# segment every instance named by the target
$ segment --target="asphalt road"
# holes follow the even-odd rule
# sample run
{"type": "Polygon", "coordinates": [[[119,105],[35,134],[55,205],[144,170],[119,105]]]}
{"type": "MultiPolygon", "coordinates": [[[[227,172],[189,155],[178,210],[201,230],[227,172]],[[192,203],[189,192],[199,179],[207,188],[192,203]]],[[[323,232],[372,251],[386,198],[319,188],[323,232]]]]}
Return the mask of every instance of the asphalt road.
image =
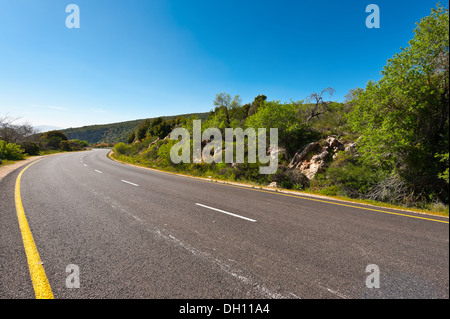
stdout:
{"type": "MultiPolygon", "coordinates": [[[[300,298],[304,299],[333,298],[449,298],[449,226],[447,218],[292,195],[199,180],[117,163],[106,157],[107,150],[94,150],[89,152],[67,153],[42,159],[29,167],[21,178],[21,197],[26,217],[50,285],[55,298],[259,298],[300,298]],[[79,268],[79,288],[68,288],[66,280],[71,273],[65,271],[69,264],[79,268]],[[379,288],[367,288],[367,278],[377,273],[366,272],[367,265],[376,265],[379,270],[379,288]]],[[[14,200],[14,188],[20,169],[0,181],[0,298],[35,298],[14,200]]]]}

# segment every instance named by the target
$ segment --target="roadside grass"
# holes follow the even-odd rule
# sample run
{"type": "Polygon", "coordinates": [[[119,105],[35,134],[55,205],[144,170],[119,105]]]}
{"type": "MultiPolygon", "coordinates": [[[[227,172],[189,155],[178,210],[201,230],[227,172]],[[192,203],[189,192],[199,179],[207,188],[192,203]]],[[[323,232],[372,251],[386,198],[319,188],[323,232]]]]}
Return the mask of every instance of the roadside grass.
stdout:
{"type": "MultiPolygon", "coordinates": [[[[445,217],[449,217],[449,206],[440,204],[433,205],[431,204],[428,209],[409,207],[390,204],[388,203],[365,199],[358,199],[342,196],[330,195],[326,195],[320,192],[320,190],[313,190],[309,189],[305,190],[300,190],[280,188],[270,188],[276,191],[298,194],[299,195],[310,195],[358,204],[368,205],[394,209],[445,217]]],[[[160,171],[196,177],[219,180],[224,182],[237,183],[253,188],[269,188],[267,185],[263,185],[253,181],[241,180],[243,179],[227,178],[226,176],[215,174],[211,172],[202,173],[198,171],[191,172],[189,171],[179,171],[174,167],[166,167],[159,165],[153,161],[144,159],[139,157],[133,157],[125,155],[119,155],[112,151],[106,155],[110,158],[121,162],[154,169],[160,171]]]]}
{"type": "MultiPolygon", "coordinates": [[[[14,164],[23,160],[9,160],[3,159],[5,160],[0,160],[0,167],[1,167],[14,164]]],[[[24,160],[28,158],[29,157],[25,157],[24,160]]]]}
{"type": "Polygon", "coordinates": [[[40,151],[40,156],[47,155],[48,155],[59,153],[63,153],[67,151],[50,150],[46,150],[44,151],[40,151]]]}

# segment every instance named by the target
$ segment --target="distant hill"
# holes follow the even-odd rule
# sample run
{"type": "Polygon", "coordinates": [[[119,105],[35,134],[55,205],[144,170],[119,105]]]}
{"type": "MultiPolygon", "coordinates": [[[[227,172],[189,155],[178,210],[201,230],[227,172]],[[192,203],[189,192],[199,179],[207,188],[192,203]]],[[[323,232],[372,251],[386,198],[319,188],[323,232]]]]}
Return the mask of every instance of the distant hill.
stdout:
{"type": "MultiPolygon", "coordinates": [[[[69,139],[77,139],[86,141],[91,144],[127,142],[126,141],[131,132],[135,131],[139,124],[145,120],[145,119],[136,120],[116,123],[97,125],[92,125],[76,128],[72,128],[61,130],[63,132],[67,135],[69,139]]],[[[168,116],[160,116],[164,119],[173,119],[179,116],[187,117],[192,116],[196,116],[204,121],[208,117],[209,111],[204,113],[196,113],[168,116]]]]}
{"type": "Polygon", "coordinates": [[[40,133],[42,133],[54,130],[60,130],[63,128],[59,127],[46,125],[42,125],[38,126],[35,126],[35,129],[40,133]]]}

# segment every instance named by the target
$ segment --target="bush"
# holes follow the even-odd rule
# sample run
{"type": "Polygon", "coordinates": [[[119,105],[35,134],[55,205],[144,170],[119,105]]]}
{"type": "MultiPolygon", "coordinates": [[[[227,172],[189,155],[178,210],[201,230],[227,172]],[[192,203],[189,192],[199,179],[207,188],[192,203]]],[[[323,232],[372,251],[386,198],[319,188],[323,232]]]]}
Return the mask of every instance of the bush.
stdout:
{"type": "Polygon", "coordinates": [[[318,180],[313,183],[320,187],[337,186],[339,189],[333,188],[323,191],[326,192],[332,192],[342,196],[348,196],[354,198],[362,198],[379,182],[385,178],[386,173],[377,168],[366,165],[346,153],[341,152],[337,158],[332,162],[330,166],[322,176],[318,176],[318,180]]]}
{"type": "Polygon", "coordinates": [[[80,150],[84,149],[84,148],[89,146],[89,143],[87,141],[76,139],[69,141],[72,149],[75,150],[80,150]]]}
{"type": "Polygon", "coordinates": [[[338,185],[341,190],[347,195],[351,197],[362,197],[369,192],[369,191],[379,180],[379,174],[376,170],[363,166],[356,165],[352,163],[348,163],[348,164],[342,167],[331,166],[326,173],[327,178],[331,180],[332,184],[338,185]]]}
{"type": "Polygon", "coordinates": [[[340,192],[340,191],[339,187],[335,185],[330,185],[332,186],[328,186],[321,189],[319,193],[323,195],[330,196],[335,196],[339,194],[340,192]]]}
{"type": "Polygon", "coordinates": [[[416,204],[418,199],[414,195],[414,191],[410,187],[406,181],[398,175],[394,174],[378,182],[378,183],[371,188],[366,197],[368,199],[385,202],[393,204],[397,204],[409,206],[416,204]]]}
{"type": "Polygon", "coordinates": [[[60,144],[62,140],[63,141],[60,137],[54,136],[53,136],[46,140],[45,139],[46,145],[46,147],[50,149],[54,149],[55,150],[60,148],[60,144]]]}
{"type": "Polygon", "coordinates": [[[20,144],[21,146],[28,155],[40,155],[40,147],[37,143],[31,142],[24,142],[20,144]]]}
{"type": "Polygon", "coordinates": [[[72,151],[71,144],[68,140],[61,140],[59,144],[59,148],[63,151],[72,151]]]}
{"type": "Polygon", "coordinates": [[[0,141],[0,159],[15,160],[20,160],[24,159],[24,149],[19,145],[12,143],[6,143],[5,141],[1,140],[0,141]]]}
{"type": "Polygon", "coordinates": [[[163,143],[158,150],[158,155],[162,165],[165,167],[166,166],[172,165],[173,166],[174,164],[171,159],[170,155],[171,149],[176,142],[177,141],[170,140],[167,142],[163,143]]]}
{"type": "Polygon", "coordinates": [[[127,139],[127,143],[130,144],[132,144],[135,140],[136,135],[135,132],[131,132],[127,139]]]}
{"type": "Polygon", "coordinates": [[[126,153],[128,149],[127,145],[125,143],[121,142],[117,144],[114,147],[114,151],[117,153],[122,155],[126,153]]]}

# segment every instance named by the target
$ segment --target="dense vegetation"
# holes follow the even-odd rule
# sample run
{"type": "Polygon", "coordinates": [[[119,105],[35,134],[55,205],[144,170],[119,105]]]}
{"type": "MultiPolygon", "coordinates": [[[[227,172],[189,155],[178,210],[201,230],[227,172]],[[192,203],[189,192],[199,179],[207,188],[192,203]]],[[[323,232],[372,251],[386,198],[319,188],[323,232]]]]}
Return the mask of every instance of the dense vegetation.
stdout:
{"type": "Polygon", "coordinates": [[[9,119],[6,117],[0,117],[0,165],[5,160],[21,160],[30,155],[39,155],[51,152],[70,151],[75,151],[82,150],[90,145],[85,141],[75,139],[69,140],[67,136],[61,131],[51,131],[43,133],[37,133],[35,129],[29,124],[15,125],[13,124],[14,120],[9,119]]]}
{"type": "Polygon", "coordinates": [[[380,201],[403,206],[435,209],[448,204],[449,162],[449,116],[448,112],[449,92],[449,21],[448,10],[439,6],[417,24],[414,37],[405,48],[388,60],[382,71],[382,79],[377,82],[369,81],[365,89],[357,88],[350,91],[344,103],[328,101],[334,93],[332,87],[310,95],[309,100],[284,102],[268,100],[266,95],[258,95],[252,102],[243,105],[239,96],[232,97],[226,93],[217,94],[213,103],[214,108],[202,123],[202,131],[208,128],[218,128],[223,134],[224,128],[279,128],[279,165],[276,173],[269,175],[259,174],[259,163],[191,163],[174,164],[170,158],[170,149],[177,142],[166,137],[174,127],[184,127],[193,135],[192,121],[195,116],[166,119],[161,118],[143,121],[122,142],[115,145],[113,156],[121,160],[157,168],[203,176],[240,181],[248,181],[263,185],[275,182],[282,187],[306,190],[325,194],[380,201]],[[310,180],[290,164],[295,155],[313,141],[323,146],[331,135],[346,145],[345,149],[336,149],[328,155],[329,163],[310,180]]]}
{"type": "MultiPolygon", "coordinates": [[[[67,135],[69,139],[78,139],[87,141],[91,145],[106,144],[122,142],[126,142],[131,132],[134,132],[141,123],[149,120],[136,120],[132,121],[128,121],[124,122],[100,125],[91,125],[78,128],[72,128],[60,130],[67,135]]],[[[207,113],[192,114],[201,118],[207,117],[207,113]]],[[[171,119],[177,116],[168,116],[163,119],[171,119]]]]}

